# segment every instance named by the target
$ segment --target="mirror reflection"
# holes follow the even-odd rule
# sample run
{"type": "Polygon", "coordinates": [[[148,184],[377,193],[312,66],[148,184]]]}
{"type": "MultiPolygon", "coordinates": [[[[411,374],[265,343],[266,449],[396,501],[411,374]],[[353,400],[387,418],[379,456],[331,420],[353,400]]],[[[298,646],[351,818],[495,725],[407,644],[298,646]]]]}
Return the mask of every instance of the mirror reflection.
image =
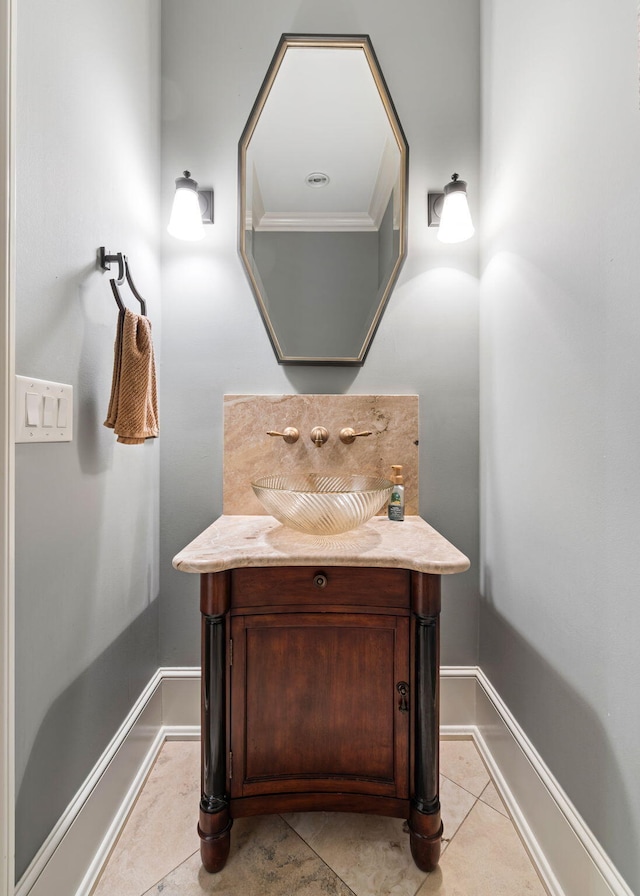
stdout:
{"type": "Polygon", "coordinates": [[[240,212],[239,251],[279,361],[286,363],[359,364],[363,361],[406,253],[406,211],[407,145],[368,37],[337,37],[325,38],[283,35],[239,144],[240,212]]]}

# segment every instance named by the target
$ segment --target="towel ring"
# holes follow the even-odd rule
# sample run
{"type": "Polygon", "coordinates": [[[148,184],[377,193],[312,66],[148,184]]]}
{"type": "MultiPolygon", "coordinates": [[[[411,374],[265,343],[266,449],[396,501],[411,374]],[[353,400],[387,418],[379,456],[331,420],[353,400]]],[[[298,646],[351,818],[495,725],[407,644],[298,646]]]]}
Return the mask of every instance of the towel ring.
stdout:
{"type": "Polygon", "coordinates": [[[146,316],[146,303],[145,301],[136,288],[132,278],[127,257],[124,255],[124,263],[126,279],[129,286],[133,294],[140,304],[141,306],[141,312],[143,316],[146,316]]]}

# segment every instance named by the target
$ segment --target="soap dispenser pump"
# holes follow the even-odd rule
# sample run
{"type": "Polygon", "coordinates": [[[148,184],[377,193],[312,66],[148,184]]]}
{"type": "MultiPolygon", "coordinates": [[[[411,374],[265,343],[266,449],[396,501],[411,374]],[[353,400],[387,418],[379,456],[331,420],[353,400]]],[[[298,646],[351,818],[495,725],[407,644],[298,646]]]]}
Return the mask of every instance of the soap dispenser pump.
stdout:
{"type": "Polygon", "coordinates": [[[404,521],[405,494],[402,471],[402,465],[392,465],[393,474],[392,479],[393,487],[388,506],[388,519],[394,521],[404,521]]]}

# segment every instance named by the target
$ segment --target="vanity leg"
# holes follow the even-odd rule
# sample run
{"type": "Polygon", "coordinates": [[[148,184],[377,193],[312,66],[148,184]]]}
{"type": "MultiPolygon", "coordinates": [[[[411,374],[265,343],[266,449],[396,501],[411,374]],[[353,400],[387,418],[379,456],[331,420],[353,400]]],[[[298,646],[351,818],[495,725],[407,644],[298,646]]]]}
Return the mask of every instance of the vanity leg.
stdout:
{"type": "Polygon", "coordinates": [[[202,724],[201,747],[201,795],[198,830],[201,841],[201,857],[204,868],[209,872],[220,872],[227,861],[230,847],[230,831],[232,824],[229,811],[229,802],[226,790],[225,681],[226,664],[225,651],[225,616],[202,615],[202,703],[201,714],[202,724]]]}
{"type": "Polygon", "coordinates": [[[441,849],[442,827],[439,797],[439,642],[440,576],[414,574],[415,650],[415,750],[414,783],[409,822],[411,851],[416,865],[423,871],[432,871],[438,864],[441,849]]]}

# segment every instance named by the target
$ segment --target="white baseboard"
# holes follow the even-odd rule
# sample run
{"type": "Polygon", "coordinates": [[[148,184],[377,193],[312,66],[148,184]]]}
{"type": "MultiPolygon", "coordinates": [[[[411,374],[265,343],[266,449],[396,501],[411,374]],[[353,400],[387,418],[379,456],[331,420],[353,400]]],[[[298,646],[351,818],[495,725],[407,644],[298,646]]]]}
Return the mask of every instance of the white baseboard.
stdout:
{"type": "Polygon", "coordinates": [[[104,861],[108,856],[165,739],[200,738],[200,668],[159,669],[152,678],[117,733],[16,886],[15,896],[84,896],[89,893],[104,861]]]}
{"type": "MultiPolygon", "coordinates": [[[[551,896],[634,896],[631,892],[480,668],[476,667],[443,667],[441,671],[441,736],[473,738],[551,896]]],[[[18,884],[14,896],[88,896],[102,866],[108,856],[165,739],[198,739],[200,730],[200,669],[158,669],[101,759],[18,884]]]]}
{"type": "Polygon", "coordinates": [[[477,668],[476,727],[474,739],[519,832],[550,893],[557,896],[635,896],[567,796],[482,670],[477,668]]]}

